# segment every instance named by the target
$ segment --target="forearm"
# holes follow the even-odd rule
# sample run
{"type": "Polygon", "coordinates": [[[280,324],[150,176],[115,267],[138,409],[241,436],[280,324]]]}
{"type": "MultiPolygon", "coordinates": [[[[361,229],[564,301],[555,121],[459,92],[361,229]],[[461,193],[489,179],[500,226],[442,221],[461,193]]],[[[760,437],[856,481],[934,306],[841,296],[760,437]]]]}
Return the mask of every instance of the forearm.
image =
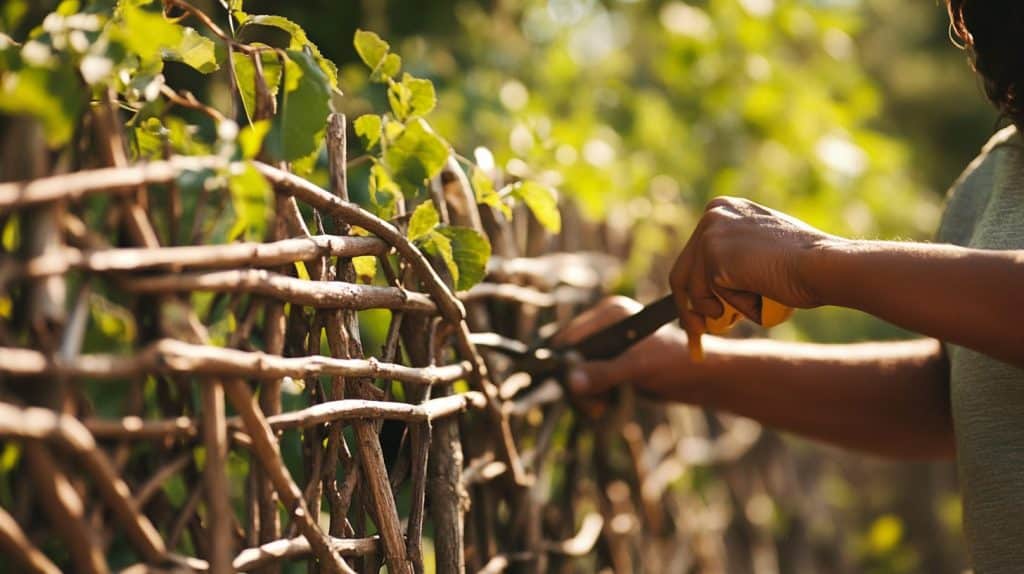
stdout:
{"type": "Polygon", "coordinates": [[[813,257],[807,279],[821,303],[855,308],[869,313],[913,331],[970,348],[1024,368],[1024,307],[1020,304],[1024,286],[1024,252],[977,250],[944,245],[866,241],[842,241],[824,245],[813,257]]]}
{"type": "Polygon", "coordinates": [[[767,425],[840,446],[886,456],[905,458],[927,458],[950,457],[954,452],[953,431],[949,405],[947,369],[938,342],[933,340],[849,345],[817,345],[758,340],[729,340],[707,336],[705,362],[688,366],[698,383],[681,387],[675,399],[721,409],[755,419],[767,425]]]}

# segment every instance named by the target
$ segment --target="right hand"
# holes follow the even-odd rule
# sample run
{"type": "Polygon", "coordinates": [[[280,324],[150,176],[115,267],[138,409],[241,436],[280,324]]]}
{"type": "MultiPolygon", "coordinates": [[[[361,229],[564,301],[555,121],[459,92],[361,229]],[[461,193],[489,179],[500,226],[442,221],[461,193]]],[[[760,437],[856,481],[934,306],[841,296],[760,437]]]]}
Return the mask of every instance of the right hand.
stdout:
{"type": "MultiPolygon", "coordinates": [[[[688,354],[686,333],[672,325],[667,325],[650,336],[638,342],[624,353],[613,359],[581,362],[572,369],[569,376],[569,384],[573,393],[582,396],[591,396],[604,393],[621,384],[632,384],[644,394],[658,396],[676,400],[685,400],[696,379],[688,354]]],[[[638,301],[622,296],[606,298],[578,317],[555,338],[555,346],[568,345],[577,342],[597,331],[637,312],[644,307],[638,301]]]]}

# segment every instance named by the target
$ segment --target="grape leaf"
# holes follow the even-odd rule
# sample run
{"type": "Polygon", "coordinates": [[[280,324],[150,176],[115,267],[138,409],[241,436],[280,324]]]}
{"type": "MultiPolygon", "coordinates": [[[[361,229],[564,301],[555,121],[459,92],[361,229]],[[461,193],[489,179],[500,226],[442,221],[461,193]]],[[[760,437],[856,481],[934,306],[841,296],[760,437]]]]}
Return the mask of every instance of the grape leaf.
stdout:
{"type": "Polygon", "coordinates": [[[474,191],[477,204],[487,205],[498,209],[508,218],[512,216],[511,209],[502,200],[500,195],[495,190],[491,179],[483,170],[478,167],[474,166],[471,172],[471,183],[474,191]]]}
{"type": "Polygon", "coordinates": [[[431,201],[425,201],[418,206],[414,211],[411,217],[408,229],[407,235],[409,239],[414,241],[430,233],[439,223],[439,215],[431,201]]]}
{"type": "Polygon", "coordinates": [[[491,254],[491,246],[487,238],[472,228],[460,227],[442,226],[434,233],[439,233],[448,239],[452,248],[453,260],[459,272],[454,275],[456,290],[467,290],[481,281],[486,276],[486,266],[491,254]]]}
{"type": "Polygon", "coordinates": [[[447,160],[449,152],[446,142],[436,135],[422,119],[416,119],[410,123],[386,149],[384,155],[384,162],[403,191],[409,195],[414,195],[417,189],[428,179],[438,174],[447,160]]]}
{"type": "Polygon", "coordinates": [[[270,185],[262,175],[252,164],[234,165],[228,177],[228,185],[236,218],[235,223],[229,233],[229,239],[235,239],[239,237],[256,241],[262,240],[265,235],[272,197],[272,190],[270,185]]]}
{"type": "Polygon", "coordinates": [[[440,258],[449,272],[455,284],[459,283],[459,267],[455,259],[453,251],[453,247],[450,239],[444,235],[436,231],[432,231],[420,239],[417,244],[424,252],[435,257],[440,258]]]}
{"type": "Polygon", "coordinates": [[[402,192],[398,185],[394,182],[383,165],[376,163],[371,167],[369,181],[369,193],[372,206],[376,215],[384,219],[390,219],[394,215],[397,198],[401,196],[402,192]]]}
{"type": "Polygon", "coordinates": [[[309,54],[298,51],[288,51],[285,76],[286,88],[281,112],[275,120],[271,138],[280,145],[279,154],[286,161],[291,161],[306,157],[318,150],[323,140],[323,135],[326,129],[326,119],[331,110],[331,94],[328,79],[309,54]]]}
{"type": "Polygon", "coordinates": [[[238,135],[238,142],[243,159],[253,159],[258,155],[263,144],[264,139],[271,126],[270,120],[260,120],[249,126],[245,126],[238,135]]]}
{"type": "Polygon", "coordinates": [[[365,114],[356,119],[354,123],[354,131],[361,139],[365,149],[369,150],[375,146],[379,141],[382,133],[382,122],[380,116],[373,114],[365,114]]]}
{"type": "Polygon", "coordinates": [[[302,27],[295,22],[284,17],[275,15],[250,15],[245,20],[238,32],[239,39],[244,39],[255,32],[254,27],[272,27],[287,33],[289,40],[287,45],[275,47],[286,48],[291,51],[304,51],[308,50],[312,58],[321,69],[328,79],[332,88],[337,87],[337,68],[335,64],[323,56],[318,47],[310,40],[302,27]]]}
{"type": "Polygon", "coordinates": [[[216,44],[211,40],[203,36],[191,27],[185,27],[180,42],[176,47],[165,49],[162,56],[165,60],[181,62],[204,74],[219,70],[219,65],[216,55],[216,44]]]}
{"type": "MultiPolygon", "coordinates": [[[[256,70],[251,56],[233,51],[232,56],[236,82],[247,118],[252,121],[256,105],[256,70]]],[[[281,65],[275,53],[263,51],[259,54],[261,66],[263,71],[263,79],[271,96],[275,98],[278,92],[281,79],[281,65]]]]}
{"type": "Polygon", "coordinates": [[[549,187],[533,181],[523,181],[515,184],[511,187],[512,195],[522,200],[541,224],[552,233],[558,233],[561,229],[561,220],[556,198],[553,190],[549,187]]]}
{"type": "Polygon", "coordinates": [[[358,256],[351,259],[358,280],[368,284],[373,282],[376,275],[377,267],[377,258],[374,256],[358,256]]]}
{"type": "Polygon", "coordinates": [[[406,72],[400,82],[394,82],[389,86],[388,95],[389,103],[396,117],[403,121],[410,117],[423,116],[429,113],[436,105],[437,100],[433,83],[428,80],[416,78],[406,72]]]}
{"type": "Polygon", "coordinates": [[[180,46],[183,38],[183,28],[167,20],[161,13],[146,10],[136,3],[122,1],[119,5],[120,25],[116,36],[130,52],[134,52],[144,64],[160,59],[163,52],[180,46]]]}

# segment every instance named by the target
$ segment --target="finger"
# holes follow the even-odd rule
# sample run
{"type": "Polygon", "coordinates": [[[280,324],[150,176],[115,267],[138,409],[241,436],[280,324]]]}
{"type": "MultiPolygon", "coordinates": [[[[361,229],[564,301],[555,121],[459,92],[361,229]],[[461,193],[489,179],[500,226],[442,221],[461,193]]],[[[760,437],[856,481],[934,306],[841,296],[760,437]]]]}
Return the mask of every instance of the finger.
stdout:
{"type": "Polygon", "coordinates": [[[570,388],[574,394],[585,396],[604,393],[616,386],[627,383],[641,376],[638,372],[636,362],[620,358],[604,361],[589,361],[576,365],[570,373],[569,378],[570,388]]]}
{"type": "Polygon", "coordinates": [[[762,319],[762,298],[759,294],[716,286],[715,289],[720,296],[738,311],[750,320],[761,325],[762,319]]]}
{"type": "Polygon", "coordinates": [[[705,258],[702,250],[698,250],[693,259],[693,266],[689,275],[689,282],[687,290],[691,307],[696,313],[709,318],[718,318],[722,316],[724,308],[712,289],[712,285],[708,271],[705,265],[705,258]]]}
{"type": "Polygon", "coordinates": [[[673,265],[669,275],[669,282],[680,318],[680,324],[686,329],[686,312],[691,309],[688,290],[689,277],[703,225],[699,223],[697,227],[673,265]]]}
{"type": "Polygon", "coordinates": [[[690,359],[694,362],[699,362],[703,360],[702,336],[706,331],[706,322],[703,316],[696,313],[691,310],[687,310],[684,314],[681,322],[683,328],[686,333],[690,359]]]}

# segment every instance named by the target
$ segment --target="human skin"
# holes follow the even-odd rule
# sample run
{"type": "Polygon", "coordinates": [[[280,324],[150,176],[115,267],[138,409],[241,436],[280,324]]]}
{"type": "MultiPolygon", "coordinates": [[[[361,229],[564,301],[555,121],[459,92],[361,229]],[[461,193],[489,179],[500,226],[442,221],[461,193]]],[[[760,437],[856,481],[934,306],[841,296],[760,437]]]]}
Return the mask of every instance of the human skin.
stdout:
{"type": "MultiPolygon", "coordinates": [[[[848,448],[899,458],[950,458],[955,452],[949,400],[949,372],[939,339],[966,347],[1024,368],[1024,310],[1019,301],[1024,289],[1024,252],[975,250],[947,245],[849,240],[827,234],[793,218],[744,199],[719,198],[710,203],[673,269],[669,280],[689,336],[702,336],[705,359],[694,363],[686,352],[688,334],[674,327],[665,328],[614,360],[581,364],[569,377],[575,393],[598,394],[617,384],[632,383],[647,394],[712,407],[754,418],[775,427],[848,448]],[[705,318],[721,315],[720,296],[753,320],[759,320],[761,295],[795,308],[837,305],[865,311],[930,338],[917,341],[844,345],[821,345],[760,340],[729,340],[702,334],[705,318]]],[[[563,336],[573,341],[638,309],[638,303],[620,298],[605,302],[573,323],[563,336]]]]}

